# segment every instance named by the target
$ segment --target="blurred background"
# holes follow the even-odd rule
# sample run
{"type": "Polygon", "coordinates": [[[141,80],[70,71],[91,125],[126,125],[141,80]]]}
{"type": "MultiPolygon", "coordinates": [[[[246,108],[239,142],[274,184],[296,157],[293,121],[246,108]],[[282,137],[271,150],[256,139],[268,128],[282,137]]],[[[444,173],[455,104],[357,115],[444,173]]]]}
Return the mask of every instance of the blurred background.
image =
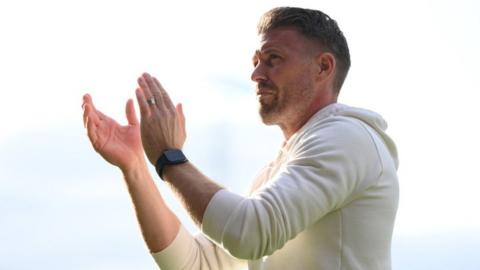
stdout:
{"type": "MultiPolygon", "coordinates": [[[[352,57],[352,67],[341,93],[340,102],[377,111],[389,122],[389,132],[399,147],[401,197],[392,246],[393,269],[480,269],[480,235],[478,154],[480,150],[478,93],[480,85],[478,64],[480,60],[480,2],[472,0],[444,1],[411,0],[403,1],[150,1],[62,1],[4,0],[0,5],[0,270],[55,269],[83,270],[110,269],[157,269],[142,239],[129,196],[119,170],[103,161],[90,146],[82,122],[81,98],[84,93],[90,93],[99,109],[125,124],[124,110],[126,99],[133,98],[137,77],[145,70],[158,77],[175,102],[183,102],[187,119],[188,139],[185,148],[188,157],[209,176],[234,191],[245,194],[258,169],[275,156],[282,142],[279,128],[263,126],[258,116],[253,84],[250,80],[252,54],[257,45],[256,24],[259,17],[272,7],[286,5],[320,9],[336,19],[348,40],[352,57]]],[[[190,231],[198,231],[167,186],[158,180],[159,189],[190,231]]]]}

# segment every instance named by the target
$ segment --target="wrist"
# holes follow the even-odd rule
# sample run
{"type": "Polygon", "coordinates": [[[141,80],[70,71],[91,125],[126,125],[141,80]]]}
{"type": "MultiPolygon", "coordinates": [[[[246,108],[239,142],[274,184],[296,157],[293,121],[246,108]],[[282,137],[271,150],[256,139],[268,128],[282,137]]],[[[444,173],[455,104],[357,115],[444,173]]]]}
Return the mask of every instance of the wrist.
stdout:
{"type": "Polygon", "coordinates": [[[182,164],[188,162],[188,160],[180,149],[168,149],[164,151],[163,151],[159,158],[158,159],[155,164],[155,168],[157,173],[162,180],[164,180],[164,170],[168,167],[177,166],[182,164]]]}
{"type": "Polygon", "coordinates": [[[144,158],[143,157],[139,157],[139,158],[125,166],[121,166],[120,169],[122,173],[127,179],[140,174],[146,171],[148,172],[148,167],[146,162],[144,158]]]}
{"type": "Polygon", "coordinates": [[[174,184],[172,181],[173,181],[177,178],[174,176],[176,176],[180,175],[178,173],[181,171],[185,172],[189,170],[189,166],[191,166],[189,161],[186,162],[181,164],[179,164],[172,166],[165,166],[163,170],[163,176],[162,180],[169,183],[174,184]]]}

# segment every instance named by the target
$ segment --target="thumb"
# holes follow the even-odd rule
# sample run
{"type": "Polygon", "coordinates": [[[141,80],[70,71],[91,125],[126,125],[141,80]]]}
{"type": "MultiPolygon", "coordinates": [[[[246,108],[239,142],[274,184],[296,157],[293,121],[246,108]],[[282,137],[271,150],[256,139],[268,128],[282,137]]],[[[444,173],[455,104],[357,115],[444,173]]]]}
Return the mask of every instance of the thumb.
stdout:
{"type": "Polygon", "coordinates": [[[126,115],[128,122],[128,124],[132,125],[136,125],[138,124],[138,120],[135,111],[133,101],[134,100],[130,99],[127,101],[126,108],[126,115]]]}

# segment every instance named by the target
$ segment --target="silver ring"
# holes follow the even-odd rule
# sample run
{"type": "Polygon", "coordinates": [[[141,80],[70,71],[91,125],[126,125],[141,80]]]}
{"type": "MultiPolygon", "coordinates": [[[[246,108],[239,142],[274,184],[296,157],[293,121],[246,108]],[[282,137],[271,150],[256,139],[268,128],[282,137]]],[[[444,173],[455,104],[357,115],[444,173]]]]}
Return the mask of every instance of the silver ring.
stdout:
{"type": "Polygon", "coordinates": [[[151,97],[147,99],[147,103],[150,105],[155,105],[156,103],[155,98],[153,97],[151,97]]]}

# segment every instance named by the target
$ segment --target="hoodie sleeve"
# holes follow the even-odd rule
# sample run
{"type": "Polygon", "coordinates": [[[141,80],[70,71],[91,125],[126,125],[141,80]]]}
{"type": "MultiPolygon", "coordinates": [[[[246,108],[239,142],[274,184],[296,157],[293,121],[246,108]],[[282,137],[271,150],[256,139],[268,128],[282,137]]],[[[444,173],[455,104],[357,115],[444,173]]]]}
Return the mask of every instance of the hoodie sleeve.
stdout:
{"type": "Polygon", "coordinates": [[[284,244],[328,213],[340,208],[355,198],[357,194],[376,182],[382,171],[375,145],[365,127],[357,121],[346,117],[333,117],[299,136],[296,143],[289,151],[286,161],[277,173],[264,185],[249,197],[243,197],[225,190],[218,191],[210,202],[204,215],[202,228],[203,232],[237,258],[253,260],[272,254],[276,250],[282,248],[284,244]]]}
{"type": "Polygon", "coordinates": [[[230,255],[224,250],[216,245],[206,238],[203,234],[199,234],[194,237],[181,225],[180,229],[175,239],[168,247],[161,251],[156,253],[152,253],[153,257],[160,269],[173,270],[181,269],[190,270],[197,270],[204,269],[213,270],[232,269],[232,270],[245,268],[247,262],[235,258],[230,255]]]}

